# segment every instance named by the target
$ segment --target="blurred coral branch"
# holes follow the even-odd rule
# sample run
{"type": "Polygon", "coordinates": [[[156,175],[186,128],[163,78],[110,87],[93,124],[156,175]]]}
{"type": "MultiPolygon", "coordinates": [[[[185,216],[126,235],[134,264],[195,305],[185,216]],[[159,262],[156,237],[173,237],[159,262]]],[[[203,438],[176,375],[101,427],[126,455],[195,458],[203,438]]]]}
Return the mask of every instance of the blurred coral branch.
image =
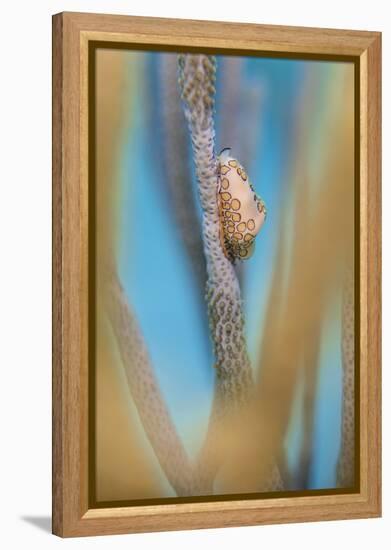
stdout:
{"type": "Polygon", "coordinates": [[[185,112],[191,135],[201,203],[203,210],[203,235],[208,277],[206,295],[208,306],[210,326],[216,360],[216,380],[213,406],[207,435],[199,460],[200,474],[205,481],[205,490],[211,491],[214,479],[219,468],[226,458],[226,444],[231,439],[227,436],[235,417],[250,400],[253,388],[253,378],[244,335],[244,318],[239,283],[233,265],[225,256],[220,244],[219,214],[217,200],[217,186],[218,182],[217,165],[214,148],[215,132],[213,119],[216,71],[216,61],[214,57],[202,55],[179,55],[179,81],[185,112]]]}
{"type": "Polygon", "coordinates": [[[311,487],[310,483],[310,479],[312,463],[314,434],[314,423],[317,385],[317,381],[319,369],[320,349],[320,326],[315,325],[312,337],[307,350],[304,353],[303,364],[304,379],[303,412],[303,439],[299,463],[299,475],[296,483],[296,487],[302,489],[307,489],[311,487]]]}
{"type": "MultiPolygon", "coordinates": [[[[260,121],[263,96],[263,86],[261,82],[253,83],[244,80],[245,58],[233,56],[223,56],[221,60],[221,101],[220,110],[221,114],[220,131],[220,138],[221,148],[230,146],[235,157],[240,159],[241,164],[247,168],[251,174],[251,167],[255,157],[255,148],[258,141],[258,135],[261,125],[260,121]]],[[[246,270],[244,262],[239,262],[234,265],[240,286],[242,289],[246,270]]]]}
{"type": "Polygon", "coordinates": [[[101,298],[114,335],[130,391],[146,434],[165,475],[176,492],[180,496],[197,494],[197,489],[194,485],[193,470],[164,400],[153,369],[148,352],[136,319],[118,277],[116,262],[116,227],[117,223],[116,206],[120,190],[118,167],[119,144],[129,122],[129,114],[131,107],[130,80],[128,76],[128,68],[123,55],[114,55],[109,51],[100,54],[98,70],[97,102],[99,115],[97,119],[97,240],[97,296],[101,298]]]}
{"type": "Polygon", "coordinates": [[[243,166],[250,167],[254,161],[256,144],[258,143],[258,136],[261,126],[261,108],[264,95],[262,82],[258,81],[254,82],[245,80],[245,68],[246,58],[233,56],[222,57],[221,66],[221,127],[220,136],[221,146],[230,147],[243,166]]]}
{"type": "Polygon", "coordinates": [[[342,345],[341,349],[343,372],[343,393],[342,408],[341,431],[341,446],[337,470],[337,483],[339,487],[354,487],[355,483],[355,394],[354,390],[355,384],[354,328],[354,282],[353,267],[347,271],[343,294],[342,317],[342,345]]]}
{"type": "MultiPolygon", "coordinates": [[[[343,101],[339,96],[332,105],[327,127],[329,132],[324,152],[325,165],[318,173],[318,182],[311,178],[311,188],[316,190],[312,197],[309,191],[309,175],[306,170],[307,163],[302,153],[309,150],[308,134],[302,133],[300,151],[295,160],[294,175],[290,184],[295,191],[295,205],[294,226],[290,230],[294,236],[290,258],[290,273],[283,300],[279,294],[282,283],[276,283],[284,275],[277,260],[266,317],[267,322],[262,341],[260,360],[260,374],[253,405],[240,421],[241,437],[239,445],[237,438],[232,447],[232,463],[245,465],[237,475],[237,486],[244,490],[248,489],[260,480],[265,482],[269,479],[270,465],[281,456],[291,414],[293,399],[300,369],[305,352],[314,345],[314,333],[321,325],[325,307],[341,287],[342,273],[353,244],[353,184],[354,180],[353,107],[350,101],[352,89],[342,81],[343,101]]],[[[283,247],[284,239],[281,233],[278,246],[283,247]]],[[[316,361],[311,364],[316,368],[316,361]]]]}
{"type": "Polygon", "coordinates": [[[106,306],[113,331],[116,338],[126,375],[130,390],[146,433],[162,468],[168,479],[178,496],[193,495],[197,494],[197,488],[194,484],[193,469],[162,396],[161,391],[155,376],[148,352],[135,318],[115,271],[107,274],[106,306]]]}

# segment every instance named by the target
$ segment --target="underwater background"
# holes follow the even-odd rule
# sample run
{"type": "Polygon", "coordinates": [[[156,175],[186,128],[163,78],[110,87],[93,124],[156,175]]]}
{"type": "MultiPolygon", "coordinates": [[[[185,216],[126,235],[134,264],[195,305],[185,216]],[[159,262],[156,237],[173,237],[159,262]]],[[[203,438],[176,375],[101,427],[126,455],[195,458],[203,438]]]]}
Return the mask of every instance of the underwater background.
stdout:
{"type": "MultiPolygon", "coordinates": [[[[97,263],[108,248],[114,250],[119,278],[142,333],[161,391],[179,435],[190,456],[196,457],[205,435],[212,404],[215,370],[204,292],[206,273],[202,246],[201,213],[191,146],[176,80],[176,53],[102,50],[96,52],[96,123],[97,263]],[[178,180],[183,189],[176,190],[178,180]]],[[[330,179],[325,174],[333,162],[330,146],[343,134],[349,136],[345,158],[352,165],[353,154],[354,70],[352,63],[272,58],[218,56],[215,105],[216,153],[227,146],[244,167],[256,191],[266,203],[268,218],[257,238],[253,257],[237,266],[243,302],[248,350],[255,375],[263,370],[262,355],[266,327],[273,326],[272,283],[278,278],[284,293],[290,284],[290,261],[297,238],[297,204],[310,211],[330,179]],[[285,261],[278,263],[278,251],[284,241],[285,261]]],[[[291,490],[336,488],[336,468],[341,444],[342,382],[342,285],[334,284],[324,305],[316,341],[315,359],[309,375],[299,364],[289,423],[281,443],[285,453],[285,467],[291,490]]],[[[125,500],[176,496],[156,458],[144,431],[128,387],[115,341],[98,294],[96,354],[96,487],[98,501],[125,500]]],[[[353,257],[354,222],[353,218],[354,190],[353,166],[337,188],[347,187],[348,192],[331,198],[336,204],[348,197],[344,230],[349,236],[347,245],[353,257]]],[[[334,222],[332,206],[323,232],[327,233],[334,222]]],[[[300,323],[300,308],[292,313],[292,322],[300,323]]],[[[330,241],[329,262],[336,261],[330,241]]],[[[283,392],[276,400],[284,400],[283,392]]]]}

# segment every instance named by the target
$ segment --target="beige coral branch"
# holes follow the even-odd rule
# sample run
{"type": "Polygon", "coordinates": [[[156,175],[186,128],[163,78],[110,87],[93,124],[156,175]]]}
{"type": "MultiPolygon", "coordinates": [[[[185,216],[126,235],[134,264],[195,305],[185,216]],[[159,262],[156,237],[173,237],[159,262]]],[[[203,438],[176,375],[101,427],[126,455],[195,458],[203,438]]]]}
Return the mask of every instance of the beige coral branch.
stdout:
{"type": "MultiPolygon", "coordinates": [[[[193,469],[166,405],[153,369],[149,355],[135,316],[119,280],[115,258],[116,254],[118,217],[115,212],[120,195],[120,176],[118,170],[118,160],[121,140],[131,122],[134,97],[133,82],[129,74],[129,62],[136,75],[138,64],[130,53],[113,50],[101,51],[98,57],[97,74],[97,203],[96,211],[97,221],[97,261],[96,272],[98,309],[102,319],[107,315],[121,360],[121,369],[124,369],[131,395],[148,439],[165,475],[177,494],[181,496],[197,494],[197,489],[194,485],[193,469]]],[[[120,425],[119,432],[126,436],[125,427],[120,425]]],[[[98,463],[102,463],[101,456],[98,456],[98,463]]],[[[101,478],[97,483],[102,486],[101,478]]],[[[98,425],[98,437],[101,432],[98,425]]],[[[111,353],[111,359],[116,355],[111,353]]],[[[129,478],[133,476],[131,471],[129,478]]]]}
{"type": "Polygon", "coordinates": [[[303,441],[300,456],[299,477],[297,487],[304,489],[309,488],[312,458],[312,450],[314,430],[314,420],[315,412],[317,379],[319,370],[320,340],[320,326],[315,326],[308,348],[304,353],[304,381],[303,404],[303,441]]]}
{"type": "Polygon", "coordinates": [[[343,393],[341,429],[341,446],[337,469],[337,483],[339,487],[354,487],[355,483],[355,465],[356,461],[355,452],[355,368],[354,341],[354,278],[352,267],[347,273],[343,294],[342,315],[342,343],[341,350],[343,374],[343,393]]]}
{"type": "MultiPolygon", "coordinates": [[[[241,469],[240,480],[242,487],[252,487],[260,479],[266,482],[270,479],[270,467],[274,460],[278,462],[286,436],[303,355],[314,344],[314,330],[321,325],[325,309],[341,287],[341,272],[345,264],[347,255],[352,248],[354,163],[353,130],[353,111],[345,106],[350,105],[351,89],[347,86],[342,101],[339,97],[331,111],[330,122],[330,137],[324,154],[327,161],[324,170],[319,170],[315,194],[309,195],[308,175],[302,167],[306,165],[303,157],[296,158],[297,171],[291,185],[296,192],[294,225],[291,230],[294,236],[290,258],[290,267],[288,283],[281,303],[275,291],[281,286],[273,283],[266,316],[267,320],[260,356],[260,376],[253,410],[241,421],[242,433],[241,444],[236,446],[237,453],[234,462],[246,465],[241,469]]],[[[273,279],[280,279],[285,274],[279,269],[278,262],[273,279]]],[[[306,136],[302,151],[309,150],[306,136]]],[[[311,180],[311,189],[316,184],[311,180]]]]}
{"type": "Polygon", "coordinates": [[[194,484],[194,471],[162,396],[160,388],[156,379],[147,349],[133,312],[132,312],[125,294],[115,271],[107,272],[106,289],[106,308],[117,342],[129,387],[147,436],[162,468],[168,480],[176,492],[178,496],[186,496],[197,494],[197,488],[194,484]]]}
{"type": "Polygon", "coordinates": [[[162,88],[162,118],[164,138],[163,143],[164,162],[168,191],[172,205],[172,211],[185,247],[197,283],[201,294],[203,297],[206,281],[206,266],[205,257],[203,252],[201,224],[197,215],[195,204],[195,200],[190,183],[190,158],[188,148],[188,139],[186,123],[181,105],[180,96],[177,83],[177,56],[173,54],[162,54],[160,69],[160,80],[162,88]]]}
{"type": "Polygon", "coordinates": [[[220,245],[219,226],[219,213],[217,201],[217,186],[218,182],[217,165],[214,148],[215,132],[213,119],[216,71],[216,59],[211,55],[179,55],[179,84],[191,136],[200,199],[203,212],[203,237],[208,276],[206,294],[212,340],[214,345],[216,378],[214,403],[207,438],[200,458],[201,474],[205,475],[205,485],[210,487],[222,459],[222,442],[219,436],[221,424],[233,410],[247,400],[253,384],[251,368],[247,352],[244,331],[244,321],[239,284],[232,264],[225,256],[220,245]]]}

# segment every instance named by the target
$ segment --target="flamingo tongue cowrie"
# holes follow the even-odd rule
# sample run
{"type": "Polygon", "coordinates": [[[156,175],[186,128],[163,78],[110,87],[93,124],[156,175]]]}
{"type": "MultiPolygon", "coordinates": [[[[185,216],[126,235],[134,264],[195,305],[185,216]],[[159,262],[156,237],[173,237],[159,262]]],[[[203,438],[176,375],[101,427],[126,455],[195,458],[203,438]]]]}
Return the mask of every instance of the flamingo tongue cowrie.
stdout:
{"type": "Polygon", "coordinates": [[[220,227],[220,240],[225,255],[232,263],[237,259],[245,260],[251,257],[255,246],[255,238],[262,226],[266,218],[266,207],[261,198],[256,194],[247,174],[239,161],[230,155],[230,148],[222,149],[218,159],[218,196],[220,227]]]}

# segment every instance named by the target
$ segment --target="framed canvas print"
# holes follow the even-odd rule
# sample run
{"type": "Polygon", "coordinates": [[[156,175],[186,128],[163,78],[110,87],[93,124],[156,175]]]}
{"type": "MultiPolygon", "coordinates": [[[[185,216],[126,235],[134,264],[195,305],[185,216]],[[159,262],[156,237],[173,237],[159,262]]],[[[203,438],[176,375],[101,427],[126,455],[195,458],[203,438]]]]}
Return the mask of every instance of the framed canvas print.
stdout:
{"type": "Polygon", "coordinates": [[[72,13],[62,13],[53,17],[53,530],[60,537],[380,516],[381,507],[380,370],[380,98],[381,37],[380,33],[72,13]]]}

